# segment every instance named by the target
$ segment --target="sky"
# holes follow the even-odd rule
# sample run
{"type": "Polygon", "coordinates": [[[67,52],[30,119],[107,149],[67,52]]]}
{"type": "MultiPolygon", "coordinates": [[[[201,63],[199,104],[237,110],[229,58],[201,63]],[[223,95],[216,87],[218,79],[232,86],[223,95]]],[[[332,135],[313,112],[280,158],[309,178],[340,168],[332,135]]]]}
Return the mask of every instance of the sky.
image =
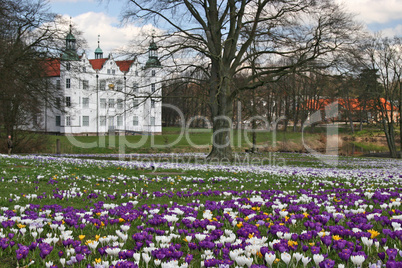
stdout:
{"type": "MultiPolygon", "coordinates": [[[[83,36],[87,41],[88,47],[86,51],[89,58],[93,58],[93,51],[97,48],[98,36],[99,35],[100,45],[106,57],[110,53],[115,53],[125,45],[142,33],[150,33],[153,25],[148,25],[142,28],[134,25],[123,25],[120,21],[122,11],[124,7],[125,0],[106,0],[102,1],[96,0],[49,0],[51,11],[67,18],[71,18],[73,25],[83,32],[83,36]]],[[[381,32],[383,36],[402,36],[402,0],[335,0],[343,6],[346,11],[356,14],[356,19],[362,23],[370,32],[381,32]]]]}

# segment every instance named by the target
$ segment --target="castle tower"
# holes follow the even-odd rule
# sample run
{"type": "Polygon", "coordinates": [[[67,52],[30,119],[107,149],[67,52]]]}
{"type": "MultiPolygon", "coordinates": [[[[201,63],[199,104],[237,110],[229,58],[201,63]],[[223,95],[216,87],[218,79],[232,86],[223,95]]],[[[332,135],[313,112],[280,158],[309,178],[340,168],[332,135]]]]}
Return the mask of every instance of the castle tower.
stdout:
{"type": "Polygon", "coordinates": [[[158,58],[158,56],[157,52],[158,48],[155,42],[154,43],[154,38],[153,36],[148,50],[149,52],[149,57],[145,65],[145,68],[150,68],[161,67],[161,64],[158,58]]]}
{"type": "Polygon", "coordinates": [[[70,23],[70,30],[65,39],[66,41],[65,51],[64,52],[62,56],[62,60],[68,61],[79,60],[76,47],[76,39],[72,33],[72,26],[70,23]]]}
{"type": "Polygon", "coordinates": [[[95,59],[102,59],[103,57],[103,52],[101,48],[100,47],[100,40],[99,42],[100,35],[98,35],[98,46],[95,51],[95,59]]]}

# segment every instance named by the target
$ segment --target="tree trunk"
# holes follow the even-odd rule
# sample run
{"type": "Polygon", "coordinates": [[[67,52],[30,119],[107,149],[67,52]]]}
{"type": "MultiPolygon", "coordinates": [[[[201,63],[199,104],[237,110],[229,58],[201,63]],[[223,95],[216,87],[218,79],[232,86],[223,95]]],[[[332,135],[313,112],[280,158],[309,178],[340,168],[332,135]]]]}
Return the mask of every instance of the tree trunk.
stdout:
{"type": "Polygon", "coordinates": [[[400,123],[399,121],[400,133],[400,156],[398,157],[402,158],[402,103],[399,103],[400,107],[399,114],[400,123]]]}
{"type": "Polygon", "coordinates": [[[229,77],[231,77],[227,72],[226,75],[220,75],[218,64],[212,66],[212,70],[210,94],[213,129],[213,139],[211,151],[207,157],[210,160],[227,160],[231,161],[233,158],[232,154],[231,139],[233,106],[232,105],[233,101],[230,90],[230,81],[229,77]]]}
{"type": "Polygon", "coordinates": [[[383,122],[383,127],[387,142],[390,153],[390,155],[392,158],[396,158],[398,157],[396,147],[395,141],[395,137],[393,123],[387,122],[386,123],[384,119],[383,122]]]}
{"type": "Polygon", "coordinates": [[[353,120],[350,114],[348,112],[348,118],[351,129],[352,134],[354,134],[355,130],[354,132],[354,127],[353,120]]]}
{"type": "MultiPolygon", "coordinates": [[[[217,96],[225,102],[220,104],[216,103],[212,103],[213,119],[213,138],[212,149],[207,158],[211,160],[221,160],[226,159],[231,161],[233,157],[232,155],[231,140],[231,122],[232,124],[231,116],[232,112],[231,110],[232,106],[231,103],[227,103],[227,98],[225,101],[226,96],[217,96]]],[[[226,95],[221,93],[218,95],[226,95]]]]}
{"type": "Polygon", "coordinates": [[[399,86],[399,119],[400,135],[400,156],[398,157],[402,158],[402,83],[400,83],[399,86]]]}

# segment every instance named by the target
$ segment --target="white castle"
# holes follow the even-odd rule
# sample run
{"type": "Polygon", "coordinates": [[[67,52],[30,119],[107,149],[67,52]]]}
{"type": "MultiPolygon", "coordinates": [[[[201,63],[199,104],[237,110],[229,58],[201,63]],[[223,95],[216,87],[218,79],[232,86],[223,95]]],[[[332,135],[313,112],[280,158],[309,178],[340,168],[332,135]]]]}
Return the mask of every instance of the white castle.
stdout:
{"type": "Polygon", "coordinates": [[[145,65],[140,65],[137,59],[127,60],[115,60],[111,54],[107,58],[103,58],[103,52],[99,45],[99,39],[94,59],[89,59],[85,53],[78,57],[76,46],[76,39],[72,33],[70,25],[70,31],[67,35],[65,51],[60,59],[49,60],[47,67],[47,76],[52,86],[56,88],[55,105],[46,105],[42,116],[44,123],[40,126],[36,123],[35,129],[49,133],[65,135],[104,135],[108,133],[124,134],[161,134],[161,80],[163,76],[163,71],[157,53],[158,48],[153,39],[150,45],[148,59],[145,65]]]}

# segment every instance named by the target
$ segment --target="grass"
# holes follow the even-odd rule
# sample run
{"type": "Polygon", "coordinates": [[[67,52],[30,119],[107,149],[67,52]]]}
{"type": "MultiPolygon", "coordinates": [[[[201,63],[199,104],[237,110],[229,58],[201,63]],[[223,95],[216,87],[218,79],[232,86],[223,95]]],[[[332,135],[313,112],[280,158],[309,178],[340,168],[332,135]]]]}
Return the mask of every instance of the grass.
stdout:
{"type": "MultiPolygon", "coordinates": [[[[49,136],[49,143],[46,149],[41,153],[56,153],[56,140],[60,140],[61,148],[61,153],[80,154],[111,154],[121,152],[119,146],[123,145],[125,153],[133,153],[184,152],[188,151],[197,152],[209,152],[212,142],[212,130],[208,130],[192,129],[186,132],[181,133],[179,128],[163,128],[163,135],[144,135],[122,136],[76,136],[72,137],[60,136],[49,136]]],[[[298,132],[280,132],[276,133],[270,132],[257,132],[257,144],[266,148],[275,142],[292,141],[299,144],[301,143],[302,135],[298,132]]],[[[240,152],[252,147],[252,139],[251,134],[244,131],[238,131],[234,130],[232,133],[232,146],[234,150],[240,152]]],[[[320,137],[320,134],[307,134],[308,139],[316,139],[320,137]]]]}
{"type": "MultiPolygon", "coordinates": [[[[119,166],[93,163],[80,165],[52,162],[46,162],[35,160],[28,160],[20,161],[16,159],[9,160],[0,162],[0,168],[6,176],[0,177],[4,182],[0,190],[0,197],[12,196],[9,198],[15,200],[15,197],[22,197],[29,193],[45,196],[40,200],[36,200],[42,205],[48,205],[54,203],[53,199],[48,198],[54,191],[55,187],[60,191],[66,191],[75,185],[86,192],[95,191],[108,191],[112,188],[116,194],[126,193],[128,189],[141,189],[151,192],[167,190],[175,191],[175,189],[187,188],[192,184],[197,187],[214,178],[228,177],[227,171],[211,171],[153,170],[140,168],[136,169],[123,168],[119,166]],[[189,183],[182,177],[194,177],[194,183],[189,183]],[[123,178],[136,178],[129,183],[123,178]]],[[[277,160],[282,159],[283,163],[308,167],[315,163],[311,157],[294,154],[276,154],[270,156],[266,155],[264,164],[269,164],[270,157],[277,160]]],[[[279,178],[275,176],[237,173],[229,173],[230,177],[236,179],[262,177],[266,180],[272,180],[273,187],[279,178]]],[[[226,182],[212,180],[210,190],[228,190],[238,188],[226,182]]],[[[64,207],[72,205],[76,208],[82,208],[88,205],[83,203],[60,198],[57,203],[64,207]]],[[[266,185],[259,187],[252,181],[246,182],[242,186],[245,190],[261,190],[266,189],[266,185]]],[[[172,198],[165,197],[157,201],[160,203],[177,202],[184,202],[176,196],[172,198]]],[[[10,206],[9,200],[2,198],[0,202],[0,206],[10,206]]],[[[144,199],[140,204],[149,204],[150,200],[144,199]]],[[[289,185],[288,190],[297,188],[297,185],[289,185]]],[[[211,200],[210,197],[201,197],[201,201],[211,200]]],[[[237,164],[245,163],[243,158],[237,164]]],[[[116,200],[117,204],[122,200],[116,200]]]]}

